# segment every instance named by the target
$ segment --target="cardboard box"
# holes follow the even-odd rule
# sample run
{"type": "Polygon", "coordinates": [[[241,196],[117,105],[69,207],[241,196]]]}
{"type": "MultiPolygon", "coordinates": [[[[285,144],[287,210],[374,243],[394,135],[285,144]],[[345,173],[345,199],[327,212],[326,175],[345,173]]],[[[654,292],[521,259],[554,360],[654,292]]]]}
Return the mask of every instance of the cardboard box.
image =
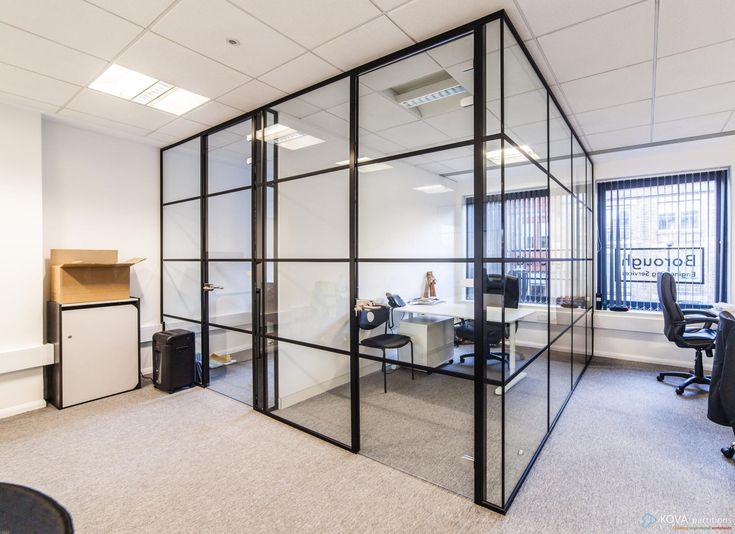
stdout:
{"type": "Polygon", "coordinates": [[[63,304],[126,299],[130,297],[130,267],[144,260],[144,258],[134,258],[119,263],[117,250],[98,250],[52,249],[50,261],[51,267],[51,286],[50,297],[52,301],[63,304]]]}

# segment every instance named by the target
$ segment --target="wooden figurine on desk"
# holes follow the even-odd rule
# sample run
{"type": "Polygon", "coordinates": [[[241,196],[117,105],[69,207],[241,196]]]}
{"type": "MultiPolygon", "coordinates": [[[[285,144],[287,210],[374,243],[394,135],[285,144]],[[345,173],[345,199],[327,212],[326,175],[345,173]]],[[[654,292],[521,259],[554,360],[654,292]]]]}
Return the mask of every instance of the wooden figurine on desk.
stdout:
{"type": "Polygon", "coordinates": [[[436,297],[436,293],[435,286],[437,281],[434,276],[432,271],[428,271],[426,274],[426,284],[423,296],[425,298],[436,297]]]}

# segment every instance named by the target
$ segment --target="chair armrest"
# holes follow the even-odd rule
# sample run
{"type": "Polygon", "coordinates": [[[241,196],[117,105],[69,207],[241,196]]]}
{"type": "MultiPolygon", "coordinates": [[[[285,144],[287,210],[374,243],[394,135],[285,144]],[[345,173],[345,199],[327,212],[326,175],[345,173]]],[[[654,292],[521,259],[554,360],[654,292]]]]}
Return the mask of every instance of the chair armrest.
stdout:
{"type": "Polygon", "coordinates": [[[684,323],[685,325],[696,324],[704,324],[704,328],[710,328],[714,324],[719,324],[719,319],[715,317],[707,316],[685,316],[684,323]]]}
{"type": "Polygon", "coordinates": [[[699,309],[686,309],[681,311],[685,316],[690,315],[706,316],[707,317],[717,318],[718,314],[709,310],[699,309]]]}

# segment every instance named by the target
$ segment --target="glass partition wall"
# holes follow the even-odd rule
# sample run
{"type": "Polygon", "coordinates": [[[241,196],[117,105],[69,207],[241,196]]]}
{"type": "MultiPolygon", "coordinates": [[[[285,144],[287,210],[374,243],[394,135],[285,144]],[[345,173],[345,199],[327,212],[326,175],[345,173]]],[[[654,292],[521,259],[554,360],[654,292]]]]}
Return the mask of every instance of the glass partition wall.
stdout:
{"type": "Polygon", "coordinates": [[[592,356],[593,251],[592,162],[504,13],[499,12],[287,97],[162,151],[162,311],[166,326],[195,330],[202,366],[201,383],[295,427],[446,488],[502,513],[508,509],[592,356]],[[377,307],[359,308],[369,300],[377,307]]]}

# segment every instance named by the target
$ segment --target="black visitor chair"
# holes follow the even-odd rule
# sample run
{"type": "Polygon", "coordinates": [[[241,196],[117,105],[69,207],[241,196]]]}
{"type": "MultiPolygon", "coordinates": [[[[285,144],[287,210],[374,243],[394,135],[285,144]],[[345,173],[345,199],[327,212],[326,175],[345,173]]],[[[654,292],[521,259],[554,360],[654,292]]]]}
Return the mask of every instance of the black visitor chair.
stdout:
{"type": "Polygon", "coordinates": [[[414,359],[413,344],[411,338],[408,336],[398,334],[388,333],[388,322],[390,315],[390,308],[383,306],[373,308],[360,310],[358,323],[361,330],[372,330],[382,325],[385,325],[384,334],[368,337],[364,339],[359,343],[363,346],[381,350],[383,363],[381,367],[384,377],[384,393],[387,393],[387,372],[386,349],[399,349],[410,343],[411,373],[411,378],[414,379],[414,359]]]}

